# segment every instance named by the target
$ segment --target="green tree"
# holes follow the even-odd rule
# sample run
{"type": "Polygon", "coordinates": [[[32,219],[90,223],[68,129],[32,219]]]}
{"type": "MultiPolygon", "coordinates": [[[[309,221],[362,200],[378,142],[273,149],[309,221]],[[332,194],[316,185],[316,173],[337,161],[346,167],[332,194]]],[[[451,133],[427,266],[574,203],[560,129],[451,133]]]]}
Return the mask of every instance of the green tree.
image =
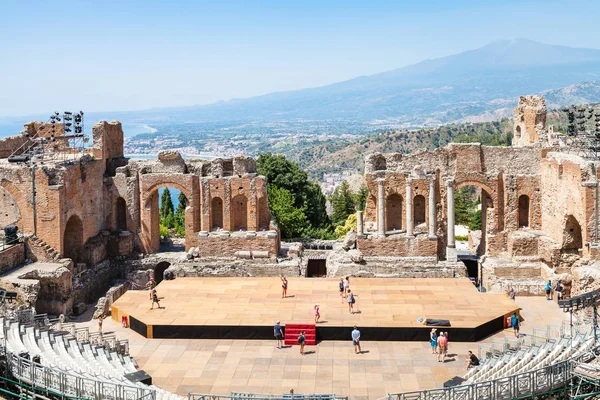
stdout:
{"type": "Polygon", "coordinates": [[[180,235],[183,236],[185,235],[185,210],[187,206],[188,202],[187,197],[180,191],[178,198],[178,205],[174,216],[175,228],[180,235]]]}
{"type": "Polygon", "coordinates": [[[474,202],[472,198],[472,189],[469,187],[463,187],[458,189],[455,193],[454,197],[455,207],[455,220],[456,224],[465,225],[469,225],[473,214],[473,210],[474,202]]]}
{"type": "Polygon", "coordinates": [[[482,214],[480,209],[479,209],[477,210],[476,210],[471,221],[469,225],[469,229],[472,231],[482,230],[482,214]]]}
{"type": "Polygon", "coordinates": [[[296,208],[294,205],[294,197],[287,189],[281,188],[272,185],[268,187],[268,196],[269,208],[281,232],[282,237],[286,239],[301,237],[304,231],[310,227],[306,217],[304,208],[296,208]]]}
{"type": "Polygon", "coordinates": [[[173,205],[169,188],[165,188],[161,196],[160,201],[160,211],[159,209],[160,223],[169,228],[174,228],[175,224],[174,211],[174,205],[173,205]]]}
{"type": "Polygon", "coordinates": [[[334,192],[330,197],[333,211],[331,216],[331,220],[334,225],[337,226],[343,225],[347,219],[349,215],[353,214],[355,210],[353,198],[349,188],[349,184],[344,180],[334,191],[334,192]]]}
{"type": "Polygon", "coordinates": [[[354,205],[356,210],[364,211],[366,206],[366,202],[369,194],[368,188],[366,184],[362,184],[358,192],[359,193],[353,194],[353,199],[354,205]]]}
{"type": "Polygon", "coordinates": [[[343,225],[340,225],[335,228],[335,236],[338,238],[343,238],[350,230],[352,228],[356,229],[357,227],[357,223],[356,214],[354,213],[349,215],[343,225]]]}
{"type": "MultiPolygon", "coordinates": [[[[270,190],[274,188],[285,189],[291,196],[293,201],[291,205],[293,208],[302,212],[308,225],[303,231],[310,235],[332,231],[330,221],[326,211],[326,199],[317,183],[310,181],[306,172],[299,167],[297,163],[287,160],[283,155],[274,155],[270,153],[263,153],[259,155],[257,162],[258,173],[265,176],[267,180],[267,189],[270,190]],[[314,229],[308,230],[309,226],[314,229]]],[[[279,216],[280,220],[283,220],[283,216],[279,216]]],[[[292,230],[296,234],[300,233],[292,230]]]]}

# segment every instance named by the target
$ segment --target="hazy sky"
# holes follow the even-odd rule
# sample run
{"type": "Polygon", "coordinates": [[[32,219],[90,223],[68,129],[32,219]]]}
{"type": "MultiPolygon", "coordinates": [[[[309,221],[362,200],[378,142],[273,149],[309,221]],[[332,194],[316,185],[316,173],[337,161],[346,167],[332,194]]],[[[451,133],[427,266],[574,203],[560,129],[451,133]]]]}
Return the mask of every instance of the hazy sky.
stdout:
{"type": "Polygon", "coordinates": [[[600,47],[600,1],[504,0],[451,1],[350,1],[303,0],[299,1],[156,1],[5,1],[0,8],[0,116],[27,115],[55,110],[114,111],[209,103],[234,97],[246,97],[278,91],[318,86],[362,75],[377,73],[420,61],[479,47],[496,40],[522,37],[547,43],[584,47],[600,47]]]}

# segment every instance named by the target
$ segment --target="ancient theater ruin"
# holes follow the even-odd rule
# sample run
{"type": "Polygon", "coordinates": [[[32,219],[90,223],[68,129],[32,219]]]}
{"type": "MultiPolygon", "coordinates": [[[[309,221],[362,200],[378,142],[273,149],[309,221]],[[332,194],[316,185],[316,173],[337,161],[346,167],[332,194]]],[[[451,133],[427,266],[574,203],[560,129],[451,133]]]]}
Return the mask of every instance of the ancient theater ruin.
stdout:
{"type": "Polygon", "coordinates": [[[515,110],[513,147],[495,147],[476,144],[451,144],[442,148],[410,154],[370,154],[365,161],[365,177],[369,190],[366,211],[357,213],[357,229],[340,242],[281,243],[279,232],[269,212],[265,177],[257,176],[255,160],[244,156],[212,160],[184,159],[177,151],[161,151],[153,161],[124,158],[122,124],[102,121],[93,126],[91,146],[74,147],[59,139],[48,153],[25,157],[25,149],[34,149],[41,138],[52,139],[63,134],[59,123],[51,134],[41,123],[29,123],[20,135],[0,140],[0,226],[17,225],[22,241],[0,251],[0,285],[17,293],[41,312],[58,313],[82,312],[86,304],[104,295],[111,284],[115,284],[100,306],[104,311],[127,288],[123,281],[143,285],[152,277],[160,280],[167,269],[174,277],[237,276],[287,276],[440,277],[464,277],[468,273],[456,249],[454,192],[464,185],[476,186],[482,195],[482,235],[470,234],[471,245],[479,263],[476,277],[488,291],[502,292],[513,286],[521,294],[542,294],[545,282],[560,280],[574,292],[585,291],[599,278],[592,266],[597,257],[596,221],[597,165],[564,146],[557,146],[546,125],[546,107],[543,97],[522,96],[515,110]],[[169,186],[180,190],[188,200],[185,212],[185,251],[163,251],[159,230],[158,189],[169,186]]]}
{"type": "Polygon", "coordinates": [[[403,258],[404,275],[457,276],[464,272],[457,260],[455,229],[454,191],[458,188],[472,184],[481,191],[482,233],[476,251],[480,257],[479,281],[490,291],[506,291],[513,287],[522,294],[542,294],[545,282],[561,280],[576,291],[584,290],[596,277],[592,269],[584,267],[597,259],[597,228],[594,216],[597,190],[597,165],[575,153],[567,146],[553,146],[546,124],[546,106],[543,97],[522,96],[514,114],[514,138],[512,147],[484,146],[477,144],[451,144],[443,148],[409,155],[397,154],[372,154],[366,158],[365,174],[370,192],[365,213],[358,212],[357,247],[366,261],[382,257],[403,258]]]}

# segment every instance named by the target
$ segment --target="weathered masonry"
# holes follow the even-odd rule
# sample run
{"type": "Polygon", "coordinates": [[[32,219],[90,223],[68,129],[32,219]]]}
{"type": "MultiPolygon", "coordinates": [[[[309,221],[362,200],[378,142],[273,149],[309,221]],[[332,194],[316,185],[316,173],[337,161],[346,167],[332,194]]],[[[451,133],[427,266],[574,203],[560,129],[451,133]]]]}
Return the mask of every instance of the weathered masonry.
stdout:
{"type": "Polygon", "coordinates": [[[475,186],[481,191],[482,229],[479,251],[483,261],[480,279],[490,288],[497,284],[507,287],[516,283],[515,279],[522,279],[527,291],[540,290],[545,279],[568,272],[578,259],[595,257],[596,250],[589,244],[595,241],[594,206],[598,172],[590,162],[570,153],[563,147],[550,147],[547,136],[545,103],[543,97],[523,96],[515,110],[514,125],[514,145],[510,147],[494,147],[477,144],[451,144],[443,148],[409,155],[372,153],[365,161],[365,172],[369,193],[365,214],[358,213],[357,247],[365,256],[430,257],[451,262],[456,261],[454,191],[463,186],[475,186]]]}
{"type": "MultiPolygon", "coordinates": [[[[93,147],[83,150],[76,159],[67,161],[49,160],[38,162],[33,170],[30,164],[9,163],[7,158],[0,159],[0,186],[1,226],[16,224],[23,233],[36,233],[57,256],[69,257],[77,262],[97,263],[108,255],[127,254],[135,250],[144,253],[158,252],[160,245],[158,207],[158,188],[169,186],[184,192],[188,202],[185,212],[185,237],[186,249],[196,245],[203,256],[233,255],[237,251],[267,251],[270,257],[275,257],[279,249],[279,235],[268,210],[265,178],[256,174],[256,164],[253,159],[241,156],[232,159],[200,160],[184,160],[177,152],[162,151],[156,160],[132,160],[123,157],[123,133],[120,122],[101,122],[93,126],[93,147]],[[32,193],[32,176],[35,176],[35,220],[32,193]],[[108,241],[100,238],[110,236],[108,241]]],[[[0,141],[0,154],[6,157],[25,141],[23,137],[17,136],[0,141]]]]}

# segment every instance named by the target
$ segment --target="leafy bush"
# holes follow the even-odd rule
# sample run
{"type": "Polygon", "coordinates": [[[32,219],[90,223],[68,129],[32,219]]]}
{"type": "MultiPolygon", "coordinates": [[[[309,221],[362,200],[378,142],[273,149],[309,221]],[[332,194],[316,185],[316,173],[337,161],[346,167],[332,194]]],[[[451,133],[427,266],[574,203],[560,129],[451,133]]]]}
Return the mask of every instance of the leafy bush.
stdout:
{"type": "Polygon", "coordinates": [[[357,221],[356,214],[354,213],[348,216],[344,224],[344,225],[337,226],[335,229],[335,236],[338,238],[343,238],[350,230],[352,228],[356,229],[357,225],[357,221]]]}
{"type": "Polygon", "coordinates": [[[467,241],[468,239],[468,235],[456,235],[455,238],[458,241],[467,241]]]}
{"type": "Polygon", "coordinates": [[[169,230],[167,227],[161,224],[159,226],[160,237],[163,238],[168,238],[170,237],[169,230]]]}

